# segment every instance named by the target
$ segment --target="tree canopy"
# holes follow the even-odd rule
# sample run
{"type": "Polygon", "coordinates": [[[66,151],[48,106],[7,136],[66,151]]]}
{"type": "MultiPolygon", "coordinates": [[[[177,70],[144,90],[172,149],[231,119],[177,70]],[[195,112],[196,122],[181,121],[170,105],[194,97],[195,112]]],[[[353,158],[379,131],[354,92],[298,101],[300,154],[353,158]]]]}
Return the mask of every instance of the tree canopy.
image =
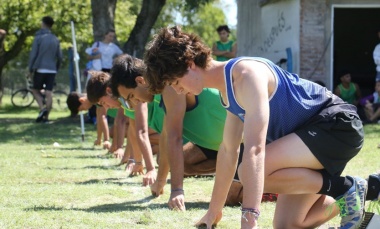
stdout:
{"type": "MultiPolygon", "coordinates": [[[[225,16],[221,9],[219,0],[101,0],[85,0],[81,1],[69,0],[6,0],[0,6],[0,29],[6,30],[7,36],[0,39],[0,105],[3,87],[2,80],[2,74],[4,67],[13,68],[22,68],[26,69],[28,56],[35,32],[40,28],[42,16],[52,16],[55,22],[51,31],[59,38],[63,51],[71,46],[71,29],[70,22],[74,20],[79,54],[83,54],[85,48],[95,40],[101,39],[102,33],[111,28],[115,29],[120,46],[126,50],[139,50],[137,56],[141,58],[146,43],[159,28],[177,24],[182,26],[185,30],[199,34],[207,44],[211,45],[214,41],[218,39],[215,30],[217,26],[226,22],[225,16]],[[157,4],[156,15],[151,12],[143,12],[153,4],[157,4]],[[152,20],[142,33],[138,30],[140,25],[152,20]],[[96,23],[105,18],[104,27],[96,23]]],[[[133,51],[128,53],[134,55],[133,51]]]]}

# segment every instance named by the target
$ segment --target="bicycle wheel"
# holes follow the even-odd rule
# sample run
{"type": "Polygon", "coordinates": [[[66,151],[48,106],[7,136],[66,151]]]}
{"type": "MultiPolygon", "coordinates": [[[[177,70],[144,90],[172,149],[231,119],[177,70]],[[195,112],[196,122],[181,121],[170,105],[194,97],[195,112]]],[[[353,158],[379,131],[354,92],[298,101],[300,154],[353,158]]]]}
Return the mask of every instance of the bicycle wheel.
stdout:
{"type": "Polygon", "coordinates": [[[53,91],[53,105],[52,105],[54,109],[59,110],[63,110],[67,109],[67,102],[66,104],[67,96],[68,96],[66,92],[59,90],[55,91],[53,91]]]}
{"type": "Polygon", "coordinates": [[[16,107],[20,107],[25,108],[31,106],[31,105],[34,101],[35,100],[33,94],[30,90],[26,89],[20,89],[18,90],[12,94],[11,99],[12,104],[16,107]]]}

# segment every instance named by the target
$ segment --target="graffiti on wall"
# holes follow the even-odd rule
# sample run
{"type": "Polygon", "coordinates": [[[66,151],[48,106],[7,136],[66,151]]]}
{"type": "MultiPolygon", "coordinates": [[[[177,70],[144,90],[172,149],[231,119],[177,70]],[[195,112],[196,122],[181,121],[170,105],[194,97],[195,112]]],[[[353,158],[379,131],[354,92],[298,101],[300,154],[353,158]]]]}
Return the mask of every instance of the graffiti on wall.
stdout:
{"type": "Polygon", "coordinates": [[[280,35],[282,33],[291,30],[291,25],[288,25],[285,17],[284,16],[284,12],[280,12],[278,15],[277,19],[277,23],[270,29],[270,34],[265,38],[263,44],[257,48],[261,53],[268,52],[269,48],[273,45],[276,40],[280,35]]]}

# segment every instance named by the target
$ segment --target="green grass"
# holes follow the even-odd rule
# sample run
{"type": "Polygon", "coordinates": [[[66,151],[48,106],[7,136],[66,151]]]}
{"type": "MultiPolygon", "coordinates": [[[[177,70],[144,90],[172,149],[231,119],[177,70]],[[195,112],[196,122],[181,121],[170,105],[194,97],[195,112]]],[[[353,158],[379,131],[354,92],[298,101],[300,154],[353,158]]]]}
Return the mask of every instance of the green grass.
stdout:
{"type": "MultiPolygon", "coordinates": [[[[152,198],[148,187],[141,187],[142,177],[127,177],[122,167],[115,166],[119,161],[107,155],[104,150],[92,146],[95,135],[95,126],[86,123],[85,143],[81,141],[81,135],[79,119],[70,119],[68,111],[60,112],[52,111],[50,117],[53,123],[49,124],[36,124],[34,120],[38,112],[36,105],[26,109],[17,109],[10,106],[9,97],[4,97],[0,113],[0,228],[153,228],[192,228],[193,224],[203,216],[207,209],[211,194],[213,183],[213,178],[185,178],[184,187],[186,194],[186,212],[179,212],[169,211],[166,206],[170,186],[165,186],[165,194],[159,198],[152,198]],[[53,142],[58,142],[61,147],[54,147],[53,142]]],[[[359,175],[365,177],[379,169],[379,164],[378,160],[380,151],[377,147],[380,125],[369,125],[365,127],[366,133],[364,149],[346,168],[345,173],[359,175]]],[[[225,207],[224,216],[217,228],[240,228],[240,212],[238,207],[225,207]]],[[[275,206],[273,203],[263,203],[260,221],[261,228],[270,228],[275,206]]],[[[334,218],[333,224],[339,220],[334,218]]]]}

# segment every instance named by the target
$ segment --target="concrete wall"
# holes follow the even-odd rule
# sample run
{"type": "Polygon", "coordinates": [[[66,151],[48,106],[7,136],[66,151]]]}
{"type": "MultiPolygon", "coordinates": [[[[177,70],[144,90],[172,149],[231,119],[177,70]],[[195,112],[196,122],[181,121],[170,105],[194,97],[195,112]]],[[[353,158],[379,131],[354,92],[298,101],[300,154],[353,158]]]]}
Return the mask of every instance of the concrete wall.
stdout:
{"type": "Polygon", "coordinates": [[[240,0],[238,3],[238,55],[262,56],[269,59],[276,63],[282,58],[287,58],[286,52],[286,48],[291,48],[293,61],[293,72],[299,72],[299,24],[300,0],[291,0],[277,1],[269,4],[261,5],[256,1],[256,3],[244,4],[244,0],[240,0]]]}
{"type": "Polygon", "coordinates": [[[376,7],[380,5],[380,0],[237,0],[238,8],[238,23],[237,28],[238,56],[261,56],[269,59],[275,62],[282,58],[286,58],[285,48],[289,47],[292,49],[293,61],[293,71],[302,77],[313,81],[318,80],[324,82],[329,89],[332,89],[332,63],[333,59],[332,44],[333,39],[332,28],[332,10],[333,6],[362,7],[376,7]]]}

